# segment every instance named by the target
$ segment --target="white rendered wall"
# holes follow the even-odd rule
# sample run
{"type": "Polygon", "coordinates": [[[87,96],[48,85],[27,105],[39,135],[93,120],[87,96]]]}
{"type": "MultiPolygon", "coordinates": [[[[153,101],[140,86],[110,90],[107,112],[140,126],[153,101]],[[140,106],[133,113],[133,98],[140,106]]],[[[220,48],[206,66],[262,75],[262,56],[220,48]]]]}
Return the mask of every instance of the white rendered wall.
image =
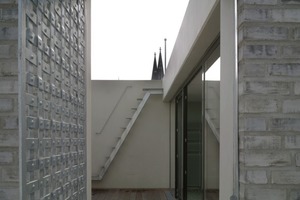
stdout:
{"type": "MultiPolygon", "coordinates": [[[[169,188],[170,182],[170,161],[169,108],[169,104],[162,101],[162,95],[151,95],[118,153],[104,177],[101,181],[93,181],[92,188],[169,188]]],[[[142,98],[144,93],[142,88],[161,88],[161,81],[92,81],[92,168],[92,175],[97,175],[102,164],[113,146],[113,141],[117,142],[117,137],[121,135],[123,129],[129,120],[125,118],[132,116],[133,112],[131,108],[137,107],[138,103],[137,98],[142,98]],[[111,116],[111,121],[109,121],[101,134],[96,134],[103,126],[119,98],[127,87],[127,91],[111,116]]]]}
{"type": "Polygon", "coordinates": [[[237,98],[236,87],[237,89],[236,81],[235,60],[236,56],[235,51],[235,18],[234,1],[230,0],[223,0],[221,3],[221,42],[220,46],[221,50],[220,52],[221,56],[221,75],[220,98],[220,195],[221,200],[229,199],[234,194],[238,196],[237,175],[238,170],[236,165],[234,164],[238,162],[236,155],[238,149],[235,142],[237,139],[237,121],[236,123],[237,115],[237,98]]]}
{"type": "Polygon", "coordinates": [[[209,47],[219,34],[220,30],[220,13],[219,0],[190,0],[189,4],[178,35],[168,64],[166,73],[163,80],[164,94],[164,101],[170,101],[182,86],[190,74],[197,65],[209,47]]]}
{"type": "Polygon", "coordinates": [[[219,189],[219,158],[220,160],[219,151],[219,143],[213,133],[208,123],[206,123],[205,132],[205,187],[207,190],[214,189],[219,189]]]}

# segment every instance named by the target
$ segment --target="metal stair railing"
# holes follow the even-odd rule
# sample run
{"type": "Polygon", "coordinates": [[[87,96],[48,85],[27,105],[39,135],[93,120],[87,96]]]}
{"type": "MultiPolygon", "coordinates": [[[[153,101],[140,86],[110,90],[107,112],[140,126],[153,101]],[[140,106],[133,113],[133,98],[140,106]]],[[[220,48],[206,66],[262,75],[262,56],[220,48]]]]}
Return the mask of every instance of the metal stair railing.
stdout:
{"type": "Polygon", "coordinates": [[[99,132],[96,132],[96,134],[101,134],[104,130],[106,126],[108,123],[108,122],[112,116],[117,107],[121,101],[126,92],[127,92],[128,88],[132,88],[132,86],[127,86],[122,93],[114,107],[108,117],[104,124],[99,132]]]}
{"type": "Polygon", "coordinates": [[[220,129],[219,124],[220,118],[218,114],[219,105],[220,100],[220,95],[217,91],[213,84],[208,84],[208,89],[210,92],[209,99],[206,99],[208,108],[205,109],[205,118],[212,131],[219,143],[220,141],[220,129]],[[218,105],[213,103],[215,101],[210,101],[214,99],[215,100],[217,100],[218,104],[218,105]]]}
{"type": "Polygon", "coordinates": [[[143,90],[146,92],[143,98],[139,104],[133,115],[124,131],[123,132],[117,143],[112,149],[112,150],[105,163],[101,168],[98,176],[94,176],[93,175],[92,180],[102,180],[110,165],[114,159],[119,150],[126,138],[129,133],[135,122],[142,110],[150,96],[150,95],[157,94],[163,94],[163,90],[159,88],[148,88],[143,90]]]}
{"type": "Polygon", "coordinates": [[[208,112],[206,110],[205,112],[205,118],[211,129],[214,135],[218,141],[219,143],[220,141],[220,134],[219,130],[215,125],[215,124],[211,118],[208,112]]]}

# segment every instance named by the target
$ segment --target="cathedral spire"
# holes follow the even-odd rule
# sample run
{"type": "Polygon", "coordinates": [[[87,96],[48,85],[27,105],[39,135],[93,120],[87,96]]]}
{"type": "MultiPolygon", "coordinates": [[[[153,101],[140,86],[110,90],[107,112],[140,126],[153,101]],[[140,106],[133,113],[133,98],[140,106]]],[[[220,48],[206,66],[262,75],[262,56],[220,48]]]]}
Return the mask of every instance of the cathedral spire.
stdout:
{"type": "Polygon", "coordinates": [[[158,71],[156,57],[156,53],[154,53],[154,60],[153,65],[152,76],[151,80],[158,80],[158,71]]]}
{"type": "Polygon", "coordinates": [[[158,80],[161,80],[163,78],[164,74],[163,64],[161,52],[161,48],[160,48],[158,63],[157,69],[158,73],[157,72],[158,76],[158,80]]]}

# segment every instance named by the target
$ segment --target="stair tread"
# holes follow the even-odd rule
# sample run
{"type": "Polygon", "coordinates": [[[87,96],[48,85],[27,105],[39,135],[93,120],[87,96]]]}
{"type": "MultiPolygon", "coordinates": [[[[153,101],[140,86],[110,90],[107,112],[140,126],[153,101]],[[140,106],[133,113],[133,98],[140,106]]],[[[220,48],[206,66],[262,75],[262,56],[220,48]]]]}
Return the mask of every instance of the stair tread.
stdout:
{"type": "Polygon", "coordinates": [[[130,109],[135,111],[132,117],[128,117],[125,119],[129,119],[128,124],[126,127],[120,127],[121,129],[125,129],[120,137],[117,137],[118,141],[112,149],[109,156],[108,155],[107,159],[104,164],[103,170],[101,170],[97,180],[102,180],[102,179],[109,167],[111,163],[114,159],[119,150],[127,136],[134,123],[135,122],[151,94],[161,94],[163,93],[157,90],[162,90],[162,88],[146,88],[146,90],[150,90],[146,92],[145,91],[144,97],[140,99],[141,101],[138,106],[139,107],[133,108],[130,109]],[[152,90],[154,90],[155,91],[150,91],[152,90]]]}
{"type": "Polygon", "coordinates": [[[143,88],[144,91],[151,90],[163,90],[163,88],[143,88]]]}

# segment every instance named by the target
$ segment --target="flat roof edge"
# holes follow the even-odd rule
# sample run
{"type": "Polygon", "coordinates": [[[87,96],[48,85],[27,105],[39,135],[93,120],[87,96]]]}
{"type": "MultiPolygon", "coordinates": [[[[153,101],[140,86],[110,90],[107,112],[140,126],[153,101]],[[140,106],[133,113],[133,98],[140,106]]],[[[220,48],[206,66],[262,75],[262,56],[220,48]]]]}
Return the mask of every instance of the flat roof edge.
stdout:
{"type": "Polygon", "coordinates": [[[171,56],[166,73],[163,79],[163,85],[164,91],[163,100],[168,101],[172,100],[177,93],[182,87],[184,83],[204,55],[207,50],[219,35],[220,31],[220,4],[219,0],[211,1],[213,0],[204,0],[206,1],[191,0],[188,7],[171,56]],[[195,21],[195,18],[198,18],[201,17],[200,23],[195,21]],[[200,11],[206,11],[203,13],[199,15],[200,11]],[[204,6],[208,6],[205,10],[204,6]]]}

